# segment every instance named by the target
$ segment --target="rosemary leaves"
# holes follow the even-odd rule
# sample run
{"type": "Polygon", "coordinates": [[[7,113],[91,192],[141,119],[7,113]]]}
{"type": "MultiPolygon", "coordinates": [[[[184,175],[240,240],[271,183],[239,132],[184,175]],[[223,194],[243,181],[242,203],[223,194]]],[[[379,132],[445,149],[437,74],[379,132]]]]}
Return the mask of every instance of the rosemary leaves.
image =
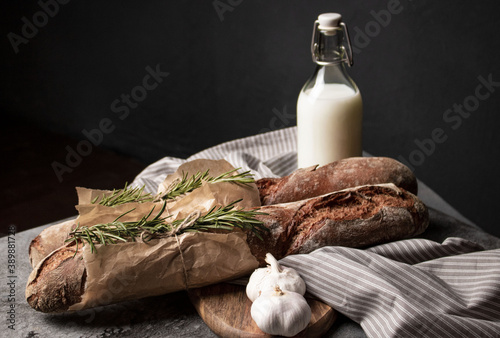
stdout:
{"type": "MultiPolygon", "coordinates": [[[[155,198],[152,194],[144,192],[144,186],[140,188],[134,188],[128,187],[128,184],[126,183],[123,189],[114,189],[109,195],[103,194],[98,204],[105,206],[110,206],[110,207],[128,203],[136,202],[140,203],[145,202],[152,202],[155,198]]],[[[94,204],[98,201],[99,195],[90,202],[94,204]]]]}
{"type": "Polygon", "coordinates": [[[226,182],[230,182],[242,184],[249,184],[255,182],[252,174],[248,171],[241,173],[236,172],[239,169],[235,169],[214,177],[209,176],[209,169],[204,172],[199,172],[190,177],[184,172],[182,178],[176,181],[163,193],[156,198],[165,200],[173,199],[179,196],[192,191],[202,186],[203,182],[211,183],[226,182]]]}
{"type": "Polygon", "coordinates": [[[209,175],[209,169],[204,172],[199,172],[189,177],[187,173],[183,173],[182,177],[174,181],[166,191],[156,195],[144,192],[144,186],[140,188],[130,188],[127,183],[123,189],[115,189],[109,194],[102,194],[100,201],[98,197],[94,198],[91,203],[110,207],[133,202],[139,203],[148,202],[156,202],[164,200],[172,200],[180,196],[190,192],[202,186],[203,182],[211,183],[228,182],[245,185],[256,182],[249,170],[238,174],[238,168],[213,177],[209,175]]]}
{"type": "Polygon", "coordinates": [[[225,206],[213,207],[209,212],[204,215],[197,214],[196,217],[189,219],[181,219],[167,222],[168,217],[162,217],[167,202],[163,203],[161,209],[152,219],[148,220],[154,210],[154,206],[149,213],[137,221],[120,222],[120,218],[133,210],[133,209],[119,216],[113,221],[109,223],[98,224],[91,226],[78,226],[74,231],[70,232],[69,237],[66,241],[77,245],[77,251],[79,243],[84,242],[89,243],[92,253],[96,251],[95,244],[104,244],[102,245],[114,244],[120,241],[124,242],[135,241],[140,238],[145,241],[155,238],[167,237],[187,232],[193,231],[226,230],[230,231],[236,228],[252,231],[257,237],[262,239],[262,234],[268,230],[262,223],[254,217],[262,213],[257,210],[253,210],[235,209],[235,204],[241,201],[237,200],[225,206]]]}

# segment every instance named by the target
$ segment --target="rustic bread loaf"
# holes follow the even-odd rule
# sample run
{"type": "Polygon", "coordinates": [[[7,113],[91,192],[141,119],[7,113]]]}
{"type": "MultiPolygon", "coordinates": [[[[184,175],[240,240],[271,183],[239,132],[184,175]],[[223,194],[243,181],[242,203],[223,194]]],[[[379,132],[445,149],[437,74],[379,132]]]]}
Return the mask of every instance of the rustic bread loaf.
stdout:
{"type": "MultiPolygon", "coordinates": [[[[262,207],[260,211],[267,214],[257,216],[269,230],[262,241],[252,233],[248,233],[247,242],[253,255],[264,265],[265,254],[270,252],[278,259],[291,254],[308,253],[323,246],[336,245],[354,247],[364,247],[385,242],[407,238],[417,235],[424,231],[428,224],[428,215],[427,208],[416,196],[391,184],[356,187],[305,200],[262,207]]],[[[86,289],[86,274],[85,263],[79,250],[74,258],[75,248],[67,245],[54,251],[41,261],[30,275],[26,290],[27,301],[35,309],[44,312],[58,312],[65,311],[72,305],[79,302],[86,289]]]]}
{"type": "Polygon", "coordinates": [[[318,167],[314,166],[307,168],[299,169],[287,176],[279,178],[263,178],[256,181],[259,191],[262,205],[267,205],[297,201],[356,186],[386,183],[392,183],[416,195],[417,191],[417,179],[410,169],[401,163],[393,159],[385,157],[354,157],[337,161],[318,167]]]}
{"type": "Polygon", "coordinates": [[[271,253],[278,259],[294,254],[305,254],[324,246],[343,246],[361,248],[376,244],[413,237],[423,232],[429,224],[428,211],[424,203],[416,196],[391,184],[361,186],[347,189],[321,196],[299,201],[261,207],[260,211],[268,214],[257,216],[270,231],[270,235],[261,240],[257,238],[252,233],[248,233],[247,241],[253,254],[261,264],[265,264],[264,259],[267,252],[271,253]]]}

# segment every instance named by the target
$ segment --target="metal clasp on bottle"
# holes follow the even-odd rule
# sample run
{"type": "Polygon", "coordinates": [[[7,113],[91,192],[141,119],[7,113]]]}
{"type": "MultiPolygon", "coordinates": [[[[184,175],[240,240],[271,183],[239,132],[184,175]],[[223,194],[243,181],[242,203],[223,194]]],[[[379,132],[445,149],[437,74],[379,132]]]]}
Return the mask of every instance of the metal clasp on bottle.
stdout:
{"type": "Polygon", "coordinates": [[[344,45],[340,46],[342,51],[339,62],[331,62],[319,61],[318,39],[318,35],[317,33],[319,25],[319,20],[315,20],[313,28],[313,32],[311,46],[311,50],[313,62],[324,64],[328,64],[342,62],[347,62],[349,67],[353,66],[353,55],[352,48],[347,26],[345,23],[341,22],[339,27],[331,28],[332,32],[334,30],[343,31],[345,36],[345,41],[347,41],[347,51],[344,45]]]}

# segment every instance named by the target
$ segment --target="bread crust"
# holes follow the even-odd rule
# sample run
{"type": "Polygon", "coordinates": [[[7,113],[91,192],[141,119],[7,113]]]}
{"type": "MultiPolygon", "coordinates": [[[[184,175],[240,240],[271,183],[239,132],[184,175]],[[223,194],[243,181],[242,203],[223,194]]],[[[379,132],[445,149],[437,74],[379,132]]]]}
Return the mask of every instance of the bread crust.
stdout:
{"type": "Polygon", "coordinates": [[[80,302],[85,288],[86,278],[86,271],[82,255],[82,250],[77,250],[75,245],[66,245],[52,252],[38,264],[29,276],[25,293],[26,299],[32,308],[42,312],[53,313],[66,311],[73,304],[80,302]]]}
{"type": "Polygon", "coordinates": [[[353,157],[333,162],[320,167],[314,166],[297,170],[287,176],[279,178],[263,178],[256,181],[262,205],[269,205],[297,201],[344,189],[364,185],[370,185],[386,183],[392,183],[416,195],[418,191],[417,179],[410,169],[398,161],[387,157],[353,157]]]}

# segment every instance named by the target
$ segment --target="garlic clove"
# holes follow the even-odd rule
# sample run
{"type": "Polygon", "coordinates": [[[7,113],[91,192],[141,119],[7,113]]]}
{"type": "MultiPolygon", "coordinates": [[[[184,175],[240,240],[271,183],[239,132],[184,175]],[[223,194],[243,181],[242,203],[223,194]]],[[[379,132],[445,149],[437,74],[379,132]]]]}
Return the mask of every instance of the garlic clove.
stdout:
{"type": "Polygon", "coordinates": [[[248,298],[253,302],[260,294],[263,287],[263,283],[266,279],[270,275],[271,271],[269,267],[259,268],[254,271],[251,275],[247,284],[246,289],[246,293],[248,298]]]}

